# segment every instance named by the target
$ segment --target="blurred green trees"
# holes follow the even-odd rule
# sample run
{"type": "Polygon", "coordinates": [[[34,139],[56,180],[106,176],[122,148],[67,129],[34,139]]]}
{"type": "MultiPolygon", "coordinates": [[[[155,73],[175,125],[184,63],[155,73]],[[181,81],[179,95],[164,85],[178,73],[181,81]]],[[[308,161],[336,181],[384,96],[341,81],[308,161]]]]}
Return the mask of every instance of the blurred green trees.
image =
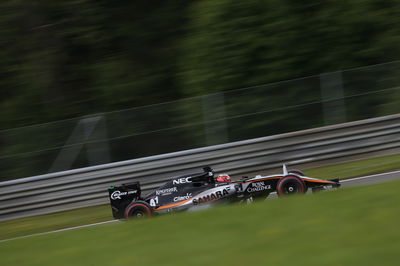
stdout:
{"type": "MultiPolygon", "coordinates": [[[[223,0],[218,1],[204,0],[191,5],[188,12],[190,18],[182,44],[182,54],[180,58],[179,89],[185,95],[198,95],[256,86],[263,84],[380,63],[400,59],[400,1],[386,1],[383,5],[378,1],[367,0],[345,1],[287,1],[270,0],[266,1],[252,0],[245,1],[223,0]]],[[[295,106],[321,101],[320,79],[316,78],[263,86],[252,90],[251,95],[243,95],[231,101],[227,92],[226,116],[231,117],[241,112],[253,113],[266,112],[256,116],[230,120],[228,124],[230,140],[242,139],[242,136],[253,136],[262,132],[267,135],[323,125],[321,104],[314,104],[302,109],[274,112],[288,106],[295,106]]],[[[353,120],[382,115],[381,102],[392,96],[385,94],[346,100],[351,112],[348,117],[353,120]]],[[[357,83],[352,76],[354,72],[343,75],[343,88],[346,96],[378,90],[392,86],[383,86],[381,73],[367,77],[360,71],[357,83]]]]}
{"type": "Polygon", "coordinates": [[[0,2],[0,32],[1,36],[0,49],[1,96],[0,103],[0,128],[10,128],[23,125],[50,121],[159,102],[179,98],[174,79],[179,39],[182,35],[187,1],[159,1],[155,3],[139,1],[119,1],[118,4],[109,0],[92,1],[86,0],[51,1],[5,0],[0,2]]]}
{"type": "MultiPolygon", "coordinates": [[[[192,6],[189,13],[190,20],[186,37],[182,48],[184,52],[181,61],[182,73],[182,90],[188,94],[220,91],[257,85],[275,81],[284,80],[390,61],[400,58],[400,0],[382,2],[370,0],[342,1],[287,1],[269,0],[265,1],[251,0],[245,1],[223,0],[218,1],[202,0],[192,6]]],[[[285,90],[284,93],[294,94],[296,90],[285,90]]]]}
{"type": "MultiPolygon", "coordinates": [[[[167,101],[184,97],[250,86],[394,60],[400,58],[400,0],[391,0],[383,2],[374,0],[336,1],[302,1],[252,0],[244,1],[225,0],[213,1],[209,0],[193,1],[174,0],[145,2],[141,1],[118,1],[102,0],[98,1],[80,0],[57,1],[43,0],[5,0],[0,3],[1,14],[0,19],[0,84],[1,88],[0,109],[0,128],[10,128],[18,126],[167,101]]],[[[288,89],[284,93],[297,96],[296,90],[288,89]]]]}

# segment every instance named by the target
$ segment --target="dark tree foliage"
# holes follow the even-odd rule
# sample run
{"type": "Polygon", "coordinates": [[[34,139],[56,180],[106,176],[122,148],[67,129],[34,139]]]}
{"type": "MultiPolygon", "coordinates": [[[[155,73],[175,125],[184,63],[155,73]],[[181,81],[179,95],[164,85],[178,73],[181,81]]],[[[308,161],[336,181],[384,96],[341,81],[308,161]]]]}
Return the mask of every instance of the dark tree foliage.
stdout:
{"type": "MultiPolygon", "coordinates": [[[[246,1],[220,0],[185,1],[181,0],[151,1],[69,0],[65,1],[35,0],[5,0],[0,3],[1,12],[0,21],[0,84],[1,88],[0,109],[1,129],[67,118],[172,100],[183,97],[239,88],[394,60],[400,58],[400,0],[381,1],[371,0],[337,1],[250,0],[246,1]]],[[[287,89],[285,93],[296,94],[295,90],[287,89]]]]}
{"type": "MultiPolygon", "coordinates": [[[[382,2],[371,0],[339,1],[250,0],[246,1],[223,0],[219,1],[204,0],[198,2],[191,7],[189,15],[190,19],[182,47],[183,51],[180,63],[180,89],[187,95],[198,95],[242,88],[363,66],[376,64],[400,59],[400,1],[396,0],[382,2]]],[[[311,104],[301,109],[278,111],[285,107],[300,105],[322,100],[318,75],[315,79],[265,86],[253,91],[253,95],[245,96],[240,93],[227,94],[227,117],[235,117],[237,110],[245,114],[255,114],[229,121],[229,135],[231,140],[241,139],[245,136],[259,136],[319,126],[323,125],[322,104],[311,104]]],[[[348,118],[352,120],[382,115],[381,102],[390,97],[386,94],[348,99],[348,118]]],[[[343,85],[346,96],[384,88],[379,77],[374,77],[375,73],[371,73],[370,79],[364,76],[355,82],[351,73],[343,76],[343,85]]]]}
{"type": "MultiPolygon", "coordinates": [[[[204,0],[191,7],[190,21],[183,47],[184,51],[181,61],[181,88],[189,95],[240,88],[323,73],[396,60],[400,58],[400,1],[396,0],[382,2],[373,0],[338,1],[334,0],[324,1],[262,0],[237,1],[231,0],[212,1],[204,0]]],[[[295,93],[295,90],[286,90],[287,93],[295,93]]]]}
{"type": "Polygon", "coordinates": [[[185,20],[187,1],[117,1],[102,0],[98,1],[80,0],[66,1],[32,0],[5,0],[0,3],[1,14],[0,19],[0,55],[2,59],[0,63],[1,86],[0,113],[1,129],[80,116],[88,114],[156,103],[181,97],[174,82],[179,40],[185,20]]]}

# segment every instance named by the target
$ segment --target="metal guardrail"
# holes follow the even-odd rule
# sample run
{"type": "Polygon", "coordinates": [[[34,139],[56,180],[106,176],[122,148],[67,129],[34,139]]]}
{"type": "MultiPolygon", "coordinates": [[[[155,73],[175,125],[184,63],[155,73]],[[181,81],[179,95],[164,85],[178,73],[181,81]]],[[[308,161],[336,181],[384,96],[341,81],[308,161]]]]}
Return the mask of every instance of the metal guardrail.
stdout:
{"type": "Polygon", "coordinates": [[[130,181],[140,181],[145,192],[158,186],[170,178],[199,170],[200,166],[209,165],[219,172],[228,172],[234,176],[254,172],[277,168],[284,162],[290,165],[329,160],[362,154],[375,154],[400,147],[400,114],[301,131],[218,145],[148,157],[73,170],[54,173],[8,181],[0,182],[0,221],[29,216],[50,213],[57,211],[104,204],[108,203],[107,187],[130,181]]]}

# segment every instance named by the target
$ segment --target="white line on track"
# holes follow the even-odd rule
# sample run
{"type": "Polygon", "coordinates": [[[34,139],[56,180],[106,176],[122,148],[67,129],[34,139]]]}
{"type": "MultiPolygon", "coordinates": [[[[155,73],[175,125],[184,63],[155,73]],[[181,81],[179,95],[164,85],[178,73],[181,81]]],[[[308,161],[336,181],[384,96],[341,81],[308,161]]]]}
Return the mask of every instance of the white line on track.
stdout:
{"type": "Polygon", "coordinates": [[[14,240],[26,238],[36,236],[45,235],[60,232],[72,230],[82,228],[88,227],[105,224],[114,222],[118,222],[120,220],[111,220],[107,221],[96,223],[78,226],[72,227],[56,230],[40,233],[39,233],[28,235],[13,238],[2,240],[0,240],[0,243],[6,242],[14,240]]]}
{"type": "MultiPolygon", "coordinates": [[[[67,228],[51,231],[40,233],[22,236],[3,240],[0,240],[0,243],[2,243],[14,240],[37,236],[49,234],[66,231],[82,228],[88,227],[105,224],[114,222],[118,222],[120,220],[110,220],[108,221],[107,221],[96,223],[85,225],[78,226],[67,228]]],[[[350,179],[340,180],[341,183],[371,178],[377,177],[383,175],[388,175],[393,174],[400,173],[400,169],[396,171],[391,172],[376,174],[367,176],[352,178],[350,179]]]]}
{"type": "Polygon", "coordinates": [[[376,177],[383,175],[388,175],[393,174],[400,173],[400,170],[396,171],[384,173],[381,173],[367,176],[352,178],[350,179],[340,180],[340,183],[352,181],[364,179],[376,177]]]}

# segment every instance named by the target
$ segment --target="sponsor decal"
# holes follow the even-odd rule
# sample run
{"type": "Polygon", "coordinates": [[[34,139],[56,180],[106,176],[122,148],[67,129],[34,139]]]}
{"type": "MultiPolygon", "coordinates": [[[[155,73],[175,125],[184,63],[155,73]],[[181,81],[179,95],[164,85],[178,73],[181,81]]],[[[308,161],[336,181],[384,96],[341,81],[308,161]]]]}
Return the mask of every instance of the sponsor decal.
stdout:
{"type": "Polygon", "coordinates": [[[158,196],[155,197],[151,199],[150,198],[149,204],[150,206],[155,207],[158,205],[159,201],[158,196]]]}
{"type": "Polygon", "coordinates": [[[201,197],[193,199],[193,204],[195,205],[207,202],[212,201],[223,198],[225,196],[229,195],[229,192],[228,192],[230,188],[228,186],[227,188],[219,191],[217,191],[201,197]]]}
{"type": "Polygon", "coordinates": [[[137,190],[134,190],[126,192],[122,192],[118,190],[116,191],[115,191],[111,194],[111,198],[112,200],[121,199],[121,196],[125,196],[131,194],[137,193],[137,190]]]}
{"type": "Polygon", "coordinates": [[[188,177],[184,178],[181,178],[173,180],[173,184],[175,185],[187,183],[191,183],[191,180],[188,180],[192,177],[188,177]]]}
{"type": "Polygon", "coordinates": [[[174,197],[173,201],[176,202],[176,201],[180,201],[188,199],[192,197],[192,193],[186,193],[186,195],[184,196],[180,196],[174,197]]]}
{"type": "Polygon", "coordinates": [[[271,189],[271,185],[265,185],[265,183],[261,182],[253,182],[255,183],[250,183],[252,184],[250,188],[250,186],[245,190],[250,193],[255,192],[257,192],[265,190],[269,190],[271,189]]]}
{"type": "Polygon", "coordinates": [[[178,187],[170,187],[172,188],[168,188],[157,190],[156,191],[156,195],[168,195],[178,191],[177,188],[178,187]]]}

